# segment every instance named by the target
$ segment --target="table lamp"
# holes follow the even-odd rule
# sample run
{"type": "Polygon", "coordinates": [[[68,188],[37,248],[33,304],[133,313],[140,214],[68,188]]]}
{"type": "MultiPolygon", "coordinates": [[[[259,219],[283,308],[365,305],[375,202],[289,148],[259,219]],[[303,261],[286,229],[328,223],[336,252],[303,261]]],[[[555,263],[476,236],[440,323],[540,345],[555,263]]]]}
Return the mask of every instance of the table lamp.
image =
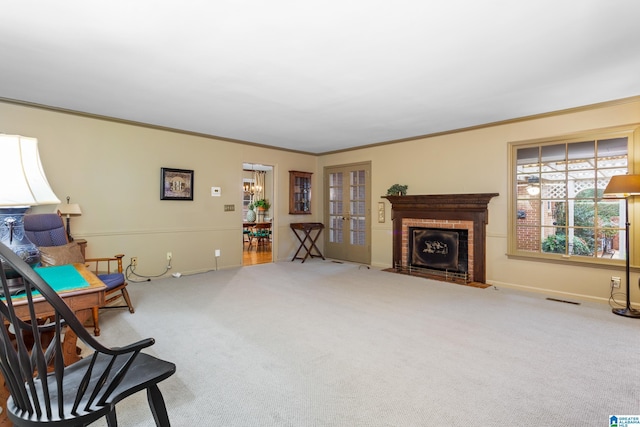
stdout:
{"type": "Polygon", "coordinates": [[[626,308],[615,308],[612,310],[615,314],[627,317],[636,318],[640,318],[640,311],[636,310],[631,307],[630,296],[630,231],[628,200],[630,196],[640,195],[640,175],[620,175],[612,177],[604,191],[603,196],[607,198],[625,198],[625,228],[626,236],[625,247],[626,269],[626,308]]]}
{"type": "Polygon", "coordinates": [[[75,239],[71,236],[70,225],[70,216],[80,216],[82,213],[79,204],[70,204],[70,196],[66,196],[67,204],[58,204],[56,209],[60,214],[66,216],[66,226],[68,241],[71,242],[75,239]]]}
{"type": "MultiPolygon", "coordinates": [[[[0,189],[0,242],[8,247],[30,265],[35,266],[40,262],[40,255],[38,249],[25,235],[23,218],[26,212],[31,206],[60,203],[50,186],[43,170],[38,150],[38,142],[36,138],[25,137],[21,136],[0,134],[0,182],[2,182],[0,189]]],[[[16,278],[14,272],[5,270],[8,279],[16,278]]]]}

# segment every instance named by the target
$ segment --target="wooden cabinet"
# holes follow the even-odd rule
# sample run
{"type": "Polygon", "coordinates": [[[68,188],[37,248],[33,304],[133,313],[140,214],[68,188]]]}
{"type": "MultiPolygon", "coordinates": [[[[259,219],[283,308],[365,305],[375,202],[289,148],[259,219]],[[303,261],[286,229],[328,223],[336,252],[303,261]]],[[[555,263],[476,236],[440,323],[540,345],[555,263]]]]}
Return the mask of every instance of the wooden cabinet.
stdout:
{"type": "Polygon", "coordinates": [[[289,171],[290,177],[289,202],[289,214],[311,214],[311,179],[312,173],[297,171],[289,171]]]}

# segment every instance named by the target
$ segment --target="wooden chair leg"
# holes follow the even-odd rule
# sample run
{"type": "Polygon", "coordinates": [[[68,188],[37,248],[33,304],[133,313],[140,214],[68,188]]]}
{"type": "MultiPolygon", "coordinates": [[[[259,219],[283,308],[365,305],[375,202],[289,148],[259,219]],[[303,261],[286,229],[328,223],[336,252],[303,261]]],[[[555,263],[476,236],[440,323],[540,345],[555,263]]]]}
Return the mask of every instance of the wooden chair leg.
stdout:
{"type": "Polygon", "coordinates": [[[147,390],[147,398],[157,427],[170,427],[170,423],[165,403],[162,394],[157,385],[151,385],[147,390]]]}
{"type": "Polygon", "coordinates": [[[94,327],[94,336],[100,336],[99,319],[99,307],[95,305],[92,309],[92,315],[94,327]]]}
{"type": "Polygon", "coordinates": [[[128,292],[126,288],[122,288],[122,295],[129,309],[130,313],[134,313],[135,311],[130,299],[128,292]]]}

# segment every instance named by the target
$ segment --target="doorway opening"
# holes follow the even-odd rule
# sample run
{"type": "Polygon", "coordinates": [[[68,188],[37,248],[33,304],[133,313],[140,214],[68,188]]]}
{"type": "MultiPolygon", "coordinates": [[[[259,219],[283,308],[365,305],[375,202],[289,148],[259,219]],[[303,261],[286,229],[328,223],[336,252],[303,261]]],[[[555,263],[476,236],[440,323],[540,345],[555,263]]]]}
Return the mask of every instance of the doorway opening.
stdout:
{"type": "Polygon", "coordinates": [[[243,253],[242,264],[244,266],[273,262],[274,222],[273,214],[275,210],[273,206],[275,193],[274,176],[274,166],[252,163],[243,163],[242,182],[242,249],[243,253]]]}

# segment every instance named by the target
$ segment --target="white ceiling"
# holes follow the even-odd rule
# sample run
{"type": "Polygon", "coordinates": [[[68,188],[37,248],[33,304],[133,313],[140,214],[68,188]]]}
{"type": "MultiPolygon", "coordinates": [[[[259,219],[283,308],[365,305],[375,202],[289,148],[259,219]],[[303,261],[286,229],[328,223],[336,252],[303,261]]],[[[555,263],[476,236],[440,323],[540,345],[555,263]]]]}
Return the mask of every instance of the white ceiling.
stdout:
{"type": "Polygon", "coordinates": [[[171,1],[147,0],[60,0],[54,1],[0,0],[0,97],[110,117],[312,153],[319,153],[419,136],[640,95],[640,0],[394,0],[193,0],[171,1]]]}

